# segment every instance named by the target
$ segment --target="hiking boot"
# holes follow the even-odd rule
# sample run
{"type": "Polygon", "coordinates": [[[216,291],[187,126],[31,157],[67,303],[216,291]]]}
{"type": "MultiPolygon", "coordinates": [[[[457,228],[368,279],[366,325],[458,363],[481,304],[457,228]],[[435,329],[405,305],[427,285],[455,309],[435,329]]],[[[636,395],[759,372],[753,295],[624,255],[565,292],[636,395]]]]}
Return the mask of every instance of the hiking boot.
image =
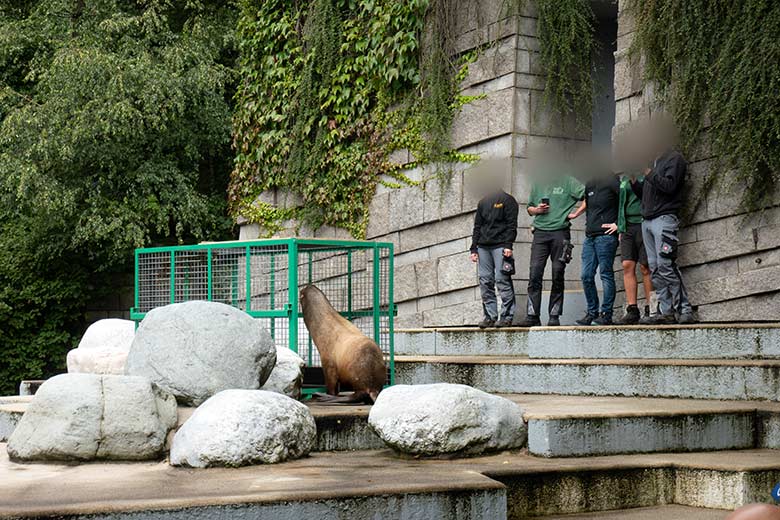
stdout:
{"type": "Polygon", "coordinates": [[[608,326],[613,325],[613,322],[612,317],[604,313],[602,313],[599,317],[594,320],[593,320],[592,324],[598,326],[608,326]]]}
{"type": "Polygon", "coordinates": [[[555,315],[550,315],[548,321],[547,326],[560,326],[560,323],[559,316],[555,315]]]}
{"type": "Polygon", "coordinates": [[[589,326],[593,324],[593,320],[597,318],[593,314],[587,313],[586,313],[584,317],[577,320],[576,319],[576,323],[579,325],[585,326],[589,326]]]}
{"type": "Polygon", "coordinates": [[[643,325],[668,325],[675,324],[678,322],[673,314],[669,314],[665,315],[657,314],[658,315],[653,315],[642,318],[639,323],[643,325]]]}
{"type": "Polygon", "coordinates": [[[541,326],[541,322],[539,316],[528,315],[525,319],[518,323],[517,326],[522,327],[530,327],[541,326]]]}
{"type": "Polygon", "coordinates": [[[484,318],[478,325],[479,329],[483,329],[495,326],[495,320],[490,319],[488,318],[484,318]]]}
{"type": "Polygon", "coordinates": [[[512,325],[512,318],[503,318],[496,322],[495,326],[500,328],[503,327],[511,327],[512,325]]]}
{"type": "MultiPolygon", "coordinates": [[[[621,325],[631,325],[639,323],[641,317],[639,309],[637,305],[628,305],[624,315],[617,323],[621,325]]],[[[646,307],[647,311],[647,315],[649,315],[649,307],[646,307]]]]}
{"type": "Polygon", "coordinates": [[[680,324],[692,324],[696,323],[696,321],[692,313],[681,313],[677,321],[680,324]]]}

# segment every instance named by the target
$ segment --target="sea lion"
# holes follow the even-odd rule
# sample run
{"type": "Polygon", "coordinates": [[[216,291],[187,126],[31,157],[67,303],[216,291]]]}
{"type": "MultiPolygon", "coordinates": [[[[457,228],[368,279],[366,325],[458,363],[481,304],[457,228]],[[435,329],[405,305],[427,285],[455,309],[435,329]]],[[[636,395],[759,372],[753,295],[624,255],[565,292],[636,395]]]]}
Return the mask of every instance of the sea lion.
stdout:
{"type": "Polygon", "coordinates": [[[330,403],[362,403],[373,404],[386,381],[386,369],[382,352],[376,343],[365,335],[354,325],[335,310],[321,290],[313,285],[307,285],[300,291],[300,301],[305,324],[313,342],[319,351],[328,395],[317,395],[320,400],[330,403]],[[355,392],[349,396],[338,397],[340,383],[349,384],[355,392]]]}

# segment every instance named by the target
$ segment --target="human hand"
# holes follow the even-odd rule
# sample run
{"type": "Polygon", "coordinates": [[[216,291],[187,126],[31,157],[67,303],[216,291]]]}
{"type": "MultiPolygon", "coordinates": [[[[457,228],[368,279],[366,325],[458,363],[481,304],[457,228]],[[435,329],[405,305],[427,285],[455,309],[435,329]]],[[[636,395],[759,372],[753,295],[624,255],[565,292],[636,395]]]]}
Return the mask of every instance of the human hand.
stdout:
{"type": "Polygon", "coordinates": [[[476,253],[471,253],[470,256],[471,261],[475,263],[478,262],[478,254],[476,253]]]}
{"type": "Polygon", "coordinates": [[[618,226],[614,223],[610,223],[612,224],[602,224],[602,228],[606,230],[606,234],[611,235],[617,232],[618,226]]]}
{"type": "Polygon", "coordinates": [[[503,256],[506,257],[512,257],[513,253],[512,249],[506,248],[504,248],[503,251],[503,256]]]}
{"type": "Polygon", "coordinates": [[[574,212],[567,214],[567,219],[570,220],[576,219],[579,216],[578,213],[574,212]]]}
{"type": "Polygon", "coordinates": [[[549,208],[550,208],[549,204],[544,203],[540,203],[535,209],[535,213],[538,214],[543,214],[549,212],[549,208]]]}
{"type": "Polygon", "coordinates": [[[622,242],[623,238],[623,233],[619,233],[618,238],[619,243],[622,242]]]}

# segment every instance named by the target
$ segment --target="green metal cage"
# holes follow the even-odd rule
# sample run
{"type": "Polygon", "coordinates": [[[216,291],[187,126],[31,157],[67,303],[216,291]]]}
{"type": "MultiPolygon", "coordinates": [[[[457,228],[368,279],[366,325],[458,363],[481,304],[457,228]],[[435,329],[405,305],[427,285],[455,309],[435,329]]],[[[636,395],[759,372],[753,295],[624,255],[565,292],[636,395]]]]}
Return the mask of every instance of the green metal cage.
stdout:
{"type": "Polygon", "coordinates": [[[307,363],[304,379],[304,394],[322,390],[323,380],[319,355],[306,330],[299,304],[299,289],[308,284],[314,284],[323,291],[335,309],[375,341],[383,351],[388,369],[388,384],[394,384],[393,322],[395,311],[393,296],[393,244],[365,241],[287,238],[277,239],[204,243],[196,245],[144,248],[135,250],[135,299],[130,318],[139,323],[152,308],[169,304],[195,300],[215,301],[231,305],[262,321],[278,346],[284,346],[298,353],[307,363]]]}

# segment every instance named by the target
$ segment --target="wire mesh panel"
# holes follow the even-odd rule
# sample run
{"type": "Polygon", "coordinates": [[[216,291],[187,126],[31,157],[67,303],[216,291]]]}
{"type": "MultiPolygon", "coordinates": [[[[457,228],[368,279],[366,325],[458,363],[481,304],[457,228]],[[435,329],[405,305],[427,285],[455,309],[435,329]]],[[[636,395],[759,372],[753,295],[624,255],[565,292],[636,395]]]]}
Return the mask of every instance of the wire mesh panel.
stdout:
{"type": "Polygon", "coordinates": [[[334,308],[380,345],[390,369],[390,383],[393,378],[393,359],[392,328],[394,309],[392,290],[392,245],[369,242],[302,239],[280,239],[202,244],[195,246],[187,246],[140,249],[136,251],[136,270],[135,305],[130,314],[138,322],[151,309],[172,303],[199,300],[217,301],[241,309],[260,321],[271,334],[277,345],[290,348],[299,353],[309,367],[321,367],[319,354],[306,329],[299,303],[300,290],[309,283],[317,286],[326,296],[334,308]]]}

